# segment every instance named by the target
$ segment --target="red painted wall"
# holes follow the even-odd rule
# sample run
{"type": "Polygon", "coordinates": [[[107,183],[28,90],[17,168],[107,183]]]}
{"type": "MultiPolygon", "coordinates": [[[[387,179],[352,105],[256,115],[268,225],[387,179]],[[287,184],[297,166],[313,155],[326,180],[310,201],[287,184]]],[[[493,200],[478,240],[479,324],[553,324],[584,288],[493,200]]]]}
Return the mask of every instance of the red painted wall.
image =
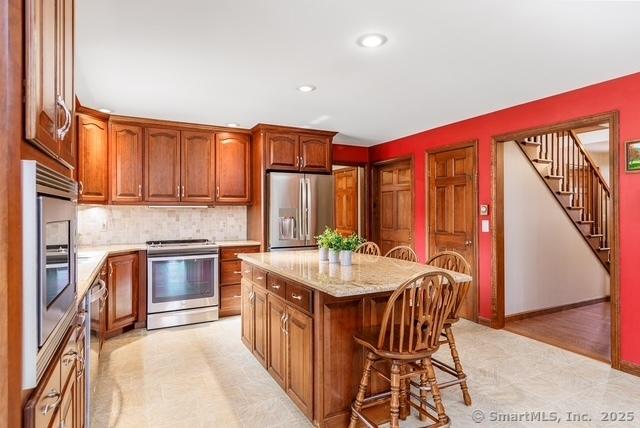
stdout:
{"type": "Polygon", "coordinates": [[[369,147],[364,147],[347,145],[337,144],[332,144],[333,163],[336,164],[365,164],[369,162],[369,147]]]}
{"type": "MultiPolygon", "coordinates": [[[[621,354],[622,360],[640,364],[640,271],[637,265],[640,258],[640,174],[627,174],[624,167],[625,157],[624,142],[634,139],[640,139],[640,73],[631,75],[458,122],[371,147],[369,157],[371,162],[412,155],[415,162],[415,247],[421,258],[425,258],[425,150],[477,139],[478,144],[479,203],[493,206],[491,191],[491,165],[492,137],[516,131],[543,126],[605,112],[618,111],[620,123],[620,173],[619,177],[620,203],[620,250],[621,314],[621,354]]],[[[480,312],[482,317],[491,318],[492,234],[479,232],[479,278],[480,312]]]]}

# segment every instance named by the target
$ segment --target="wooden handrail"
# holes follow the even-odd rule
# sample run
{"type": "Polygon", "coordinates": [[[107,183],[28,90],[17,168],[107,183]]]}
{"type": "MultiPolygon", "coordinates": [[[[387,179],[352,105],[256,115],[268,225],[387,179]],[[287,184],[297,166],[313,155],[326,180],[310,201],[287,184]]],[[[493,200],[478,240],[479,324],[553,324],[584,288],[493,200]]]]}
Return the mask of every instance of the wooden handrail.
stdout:
{"type": "Polygon", "coordinates": [[[586,150],[583,144],[577,135],[573,130],[569,130],[568,132],[578,148],[583,155],[588,161],[603,187],[606,191],[608,196],[610,195],[610,191],[609,187],[597,166],[597,164],[586,150]]]}

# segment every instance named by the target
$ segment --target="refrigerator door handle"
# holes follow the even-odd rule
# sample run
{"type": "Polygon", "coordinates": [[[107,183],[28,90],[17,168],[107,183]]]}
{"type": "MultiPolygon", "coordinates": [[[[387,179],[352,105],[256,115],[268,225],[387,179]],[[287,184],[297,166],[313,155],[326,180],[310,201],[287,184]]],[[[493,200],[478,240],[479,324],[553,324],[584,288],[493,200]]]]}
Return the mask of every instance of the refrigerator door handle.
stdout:
{"type": "Polygon", "coordinates": [[[299,225],[298,230],[299,232],[298,239],[304,240],[305,233],[305,216],[304,212],[305,204],[305,189],[304,180],[302,177],[299,181],[299,200],[298,213],[299,217],[298,222],[299,225]]]}
{"type": "Polygon", "coordinates": [[[309,241],[308,244],[311,244],[311,240],[312,238],[310,228],[312,208],[312,204],[313,198],[311,192],[311,181],[309,178],[305,178],[306,192],[306,217],[305,215],[306,220],[306,224],[305,228],[307,241],[309,241]]]}

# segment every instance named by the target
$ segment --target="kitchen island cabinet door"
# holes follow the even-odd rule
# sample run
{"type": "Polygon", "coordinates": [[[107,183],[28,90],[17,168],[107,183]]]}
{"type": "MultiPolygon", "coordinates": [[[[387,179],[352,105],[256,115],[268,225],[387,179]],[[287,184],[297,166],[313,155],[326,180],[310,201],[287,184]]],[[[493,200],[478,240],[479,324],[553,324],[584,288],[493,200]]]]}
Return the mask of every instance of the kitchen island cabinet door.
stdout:
{"type": "Polygon", "coordinates": [[[267,299],[268,327],[268,343],[267,370],[281,387],[285,388],[286,370],[286,337],[284,333],[284,319],[286,312],[286,307],[284,301],[270,294],[267,299]]]}
{"type": "Polygon", "coordinates": [[[110,128],[109,149],[111,184],[111,200],[115,203],[138,203],[142,201],[142,196],[143,171],[142,164],[143,152],[142,131],[142,127],[113,123],[110,128]]]}
{"type": "Polygon", "coordinates": [[[241,298],[242,302],[241,315],[241,337],[242,341],[249,350],[253,352],[254,333],[253,287],[249,281],[244,278],[241,283],[241,298]]]}
{"type": "Polygon", "coordinates": [[[266,368],[267,364],[267,291],[262,288],[253,286],[254,298],[253,308],[254,314],[254,340],[253,353],[257,360],[266,368]]]}
{"type": "Polygon", "coordinates": [[[285,325],[285,334],[287,342],[287,350],[286,391],[289,396],[307,417],[312,418],[313,414],[313,321],[311,317],[296,309],[287,305],[287,317],[285,325]]]}
{"type": "Polygon", "coordinates": [[[251,200],[251,173],[250,160],[251,152],[249,135],[245,134],[224,132],[216,134],[216,203],[221,204],[248,204],[251,200]]]}
{"type": "Polygon", "coordinates": [[[147,128],[145,131],[144,154],[145,162],[144,174],[145,180],[145,201],[150,202],[179,202],[181,190],[180,183],[180,132],[172,129],[154,128],[147,128]]]}
{"type": "Polygon", "coordinates": [[[134,324],[137,318],[139,275],[138,258],[138,254],[134,253],[111,257],[108,260],[108,287],[107,310],[107,330],[111,332],[134,324]]]}

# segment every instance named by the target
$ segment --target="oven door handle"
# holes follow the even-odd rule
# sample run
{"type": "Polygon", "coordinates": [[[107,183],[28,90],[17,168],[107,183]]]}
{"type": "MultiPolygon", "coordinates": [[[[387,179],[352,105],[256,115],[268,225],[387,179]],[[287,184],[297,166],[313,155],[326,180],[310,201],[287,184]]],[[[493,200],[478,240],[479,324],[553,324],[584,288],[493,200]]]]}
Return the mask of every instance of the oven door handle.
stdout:
{"type": "Polygon", "coordinates": [[[205,254],[201,255],[184,255],[162,256],[158,257],[154,256],[148,256],[148,262],[150,263],[158,261],[191,260],[214,259],[216,259],[220,256],[217,254],[205,254]]]}

